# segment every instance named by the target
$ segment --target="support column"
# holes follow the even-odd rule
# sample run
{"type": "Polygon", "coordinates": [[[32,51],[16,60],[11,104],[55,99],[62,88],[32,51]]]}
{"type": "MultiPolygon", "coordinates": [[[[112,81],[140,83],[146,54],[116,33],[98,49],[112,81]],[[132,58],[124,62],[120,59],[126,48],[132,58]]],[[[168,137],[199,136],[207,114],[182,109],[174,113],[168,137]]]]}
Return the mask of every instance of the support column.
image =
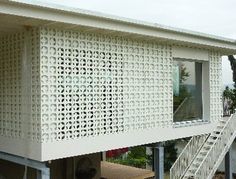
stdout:
{"type": "Polygon", "coordinates": [[[225,178],[228,179],[232,179],[233,178],[232,173],[232,163],[231,156],[232,150],[231,152],[231,147],[230,147],[228,152],[226,153],[225,158],[225,178]]]}
{"type": "Polygon", "coordinates": [[[102,153],[102,161],[106,161],[106,151],[100,153],[102,153]]]}
{"type": "Polygon", "coordinates": [[[50,179],[50,174],[49,170],[45,170],[45,168],[43,171],[37,170],[37,179],[50,179]]]}
{"type": "Polygon", "coordinates": [[[156,144],[153,148],[153,153],[154,167],[153,167],[155,174],[155,179],[164,179],[164,147],[160,144],[162,143],[160,143],[156,144]]]}

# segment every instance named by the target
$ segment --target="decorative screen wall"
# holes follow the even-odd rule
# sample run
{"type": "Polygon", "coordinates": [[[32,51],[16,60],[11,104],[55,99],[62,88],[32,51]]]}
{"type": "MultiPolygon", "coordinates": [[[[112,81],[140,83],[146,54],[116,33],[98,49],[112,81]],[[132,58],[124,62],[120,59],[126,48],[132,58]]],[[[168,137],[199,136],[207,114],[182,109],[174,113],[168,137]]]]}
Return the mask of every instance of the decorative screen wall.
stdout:
{"type": "Polygon", "coordinates": [[[38,30],[34,30],[27,32],[21,32],[0,38],[0,136],[2,136],[11,139],[21,139],[41,142],[41,136],[40,99],[40,87],[39,58],[39,35],[38,30]]]}
{"type": "MultiPolygon", "coordinates": [[[[0,150],[39,160],[48,160],[82,154],[88,152],[99,152],[108,148],[107,141],[110,141],[112,149],[130,145],[122,141],[126,135],[125,141],[132,141],[135,133],[135,140],[131,145],[138,145],[155,142],[156,136],[160,135],[159,140],[165,140],[165,135],[173,136],[174,130],[173,124],[172,73],[173,58],[171,45],[163,44],[153,41],[140,40],[117,36],[57,29],[41,28],[5,36],[0,41],[0,150]],[[55,143],[58,148],[62,147],[59,152],[52,156],[55,152],[55,143]],[[81,147],[83,144],[83,152],[79,153],[77,147],[81,147]],[[94,143],[94,150],[86,147],[94,143]],[[70,150],[63,150],[65,145],[70,146],[70,150]],[[120,141],[112,141],[114,135],[120,141]]],[[[209,52],[210,92],[210,111],[211,121],[217,121],[221,115],[221,103],[220,98],[221,93],[220,82],[221,69],[220,54],[213,52],[209,52]]],[[[185,131],[180,134],[185,137],[185,131]]]]}
{"type": "Polygon", "coordinates": [[[210,82],[210,113],[211,121],[217,121],[221,118],[223,113],[222,110],[222,75],[221,70],[222,72],[221,56],[219,52],[214,51],[210,51],[209,54],[209,60],[210,82]]]}
{"type": "Polygon", "coordinates": [[[22,93],[23,87],[22,78],[22,74],[24,43],[24,37],[25,39],[24,33],[20,33],[7,37],[1,38],[0,43],[0,102],[0,135],[6,137],[10,138],[19,139],[24,138],[25,133],[23,132],[24,120],[22,120],[22,107],[23,109],[22,99],[24,98],[22,93]]]}
{"type": "Polygon", "coordinates": [[[91,136],[106,135],[133,130],[154,128],[158,126],[164,127],[172,125],[172,65],[171,46],[158,44],[154,42],[146,42],[128,39],[120,37],[84,33],[43,28],[40,35],[41,43],[41,74],[42,138],[43,142],[48,142],[56,140],[74,139],[91,136]]]}

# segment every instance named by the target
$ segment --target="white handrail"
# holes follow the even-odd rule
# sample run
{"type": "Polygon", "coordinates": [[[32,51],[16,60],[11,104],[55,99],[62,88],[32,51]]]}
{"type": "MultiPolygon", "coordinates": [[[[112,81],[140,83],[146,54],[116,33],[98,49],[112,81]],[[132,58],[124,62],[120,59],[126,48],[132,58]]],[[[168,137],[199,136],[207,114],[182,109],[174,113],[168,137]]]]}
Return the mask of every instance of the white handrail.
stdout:
{"type": "Polygon", "coordinates": [[[211,146],[200,165],[199,166],[194,175],[196,179],[200,179],[204,178],[207,179],[212,177],[217,169],[219,164],[220,164],[219,160],[223,157],[232,143],[236,135],[236,114],[232,115],[231,116],[226,122],[220,133],[214,142],[211,146]]]}
{"type": "Polygon", "coordinates": [[[209,135],[210,134],[205,134],[207,135],[196,136],[192,137],[185,147],[184,148],[178,158],[172,166],[170,170],[170,179],[180,179],[185,173],[192,162],[196,156],[198,152],[201,148],[205,141],[209,135]]]}

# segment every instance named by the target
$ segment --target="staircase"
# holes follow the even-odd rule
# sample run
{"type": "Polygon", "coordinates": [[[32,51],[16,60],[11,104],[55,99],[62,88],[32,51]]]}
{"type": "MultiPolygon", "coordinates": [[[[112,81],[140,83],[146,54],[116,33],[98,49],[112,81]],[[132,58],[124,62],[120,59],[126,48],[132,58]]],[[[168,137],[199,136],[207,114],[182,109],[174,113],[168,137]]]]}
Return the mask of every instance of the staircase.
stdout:
{"type": "Polygon", "coordinates": [[[236,113],[229,118],[222,118],[218,123],[214,131],[210,134],[192,137],[191,139],[185,147],[179,157],[173,165],[170,170],[170,179],[212,179],[217,169],[234,140],[236,136],[236,113]]]}

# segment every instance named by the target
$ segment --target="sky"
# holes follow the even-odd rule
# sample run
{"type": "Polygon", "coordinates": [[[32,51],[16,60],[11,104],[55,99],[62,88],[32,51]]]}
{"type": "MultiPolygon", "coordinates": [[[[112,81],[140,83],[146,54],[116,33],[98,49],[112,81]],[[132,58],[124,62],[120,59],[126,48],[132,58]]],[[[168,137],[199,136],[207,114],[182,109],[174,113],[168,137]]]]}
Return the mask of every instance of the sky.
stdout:
{"type": "MultiPolygon", "coordinates": [[[[100,12],[113,15],[129,18],[150,22],[156,23],[164,25],[202,32],[224,37],[236,39],[236,0],[41,0],[39,1],[50,3],[94,11],[100,12]]],[[[232,84],[232,73],[229,62],[225,56],[222,61],[222,76],[224,84],[232,84]]]]}

